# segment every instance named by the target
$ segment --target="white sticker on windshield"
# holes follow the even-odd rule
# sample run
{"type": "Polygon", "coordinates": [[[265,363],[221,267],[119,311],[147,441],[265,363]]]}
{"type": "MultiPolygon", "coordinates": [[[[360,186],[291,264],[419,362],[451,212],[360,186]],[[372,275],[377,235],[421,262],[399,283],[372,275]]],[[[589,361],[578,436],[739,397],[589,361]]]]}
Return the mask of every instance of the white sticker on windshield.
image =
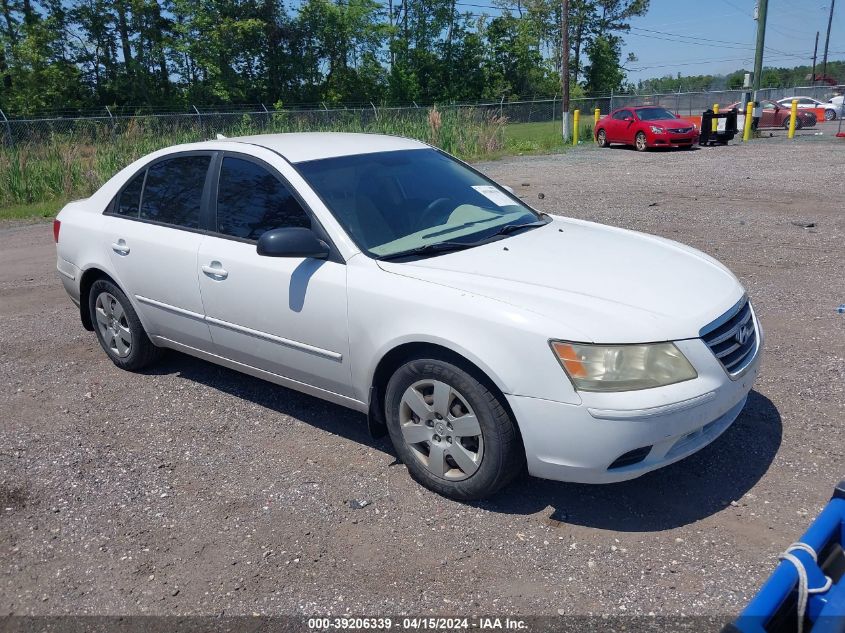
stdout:
{"type": "Polygon", "coordinates": [[[490,185],[478,185],[476,186],[472,186],[472,188],[498,206],[511,206],[515,204],[513,200],[495,187],[490,185]]]}

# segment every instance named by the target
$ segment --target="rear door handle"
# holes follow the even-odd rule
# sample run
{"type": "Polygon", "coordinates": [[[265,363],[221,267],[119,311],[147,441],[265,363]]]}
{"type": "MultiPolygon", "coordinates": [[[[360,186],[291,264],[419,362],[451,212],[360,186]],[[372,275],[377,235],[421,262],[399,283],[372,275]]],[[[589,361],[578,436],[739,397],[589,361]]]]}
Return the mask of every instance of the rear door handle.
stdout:
{"type": "Polygon", "coordinates": [[[126,243],[124,239],[120,238],[116,242],[111,244],[112,250],[116,253],[123,256],[130,254],[130,249],[126,243]]]}
{"type": "Polygon", "coordinates": [[[222,268],[222,264],[218,261],[212,261],[210,265],[203,265],[201,268],[204,274],[216,280],[225,280],[228,276],[228,272],[222,268]]]}

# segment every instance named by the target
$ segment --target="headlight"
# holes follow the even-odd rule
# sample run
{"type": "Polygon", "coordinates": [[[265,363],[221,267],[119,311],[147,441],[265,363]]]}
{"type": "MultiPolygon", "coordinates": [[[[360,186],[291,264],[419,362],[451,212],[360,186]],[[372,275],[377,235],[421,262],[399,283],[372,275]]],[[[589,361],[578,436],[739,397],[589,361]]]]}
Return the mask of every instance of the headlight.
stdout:
{"type": "Polygon", "coordinates": [[[661,134],[665,132],[664,128],[657,126],[650,126],[651,131],[656,134],[661,134]]]}
{"type": "Polygon", "coordinates": [[[551,347],[576,389],[585,391],[611,392],[637,390],[668,385],[696,378],[698,374],[687,359],[673,343],[661,343],[625,345],[598,345],[557,341],[550,341],[551,347]]]}

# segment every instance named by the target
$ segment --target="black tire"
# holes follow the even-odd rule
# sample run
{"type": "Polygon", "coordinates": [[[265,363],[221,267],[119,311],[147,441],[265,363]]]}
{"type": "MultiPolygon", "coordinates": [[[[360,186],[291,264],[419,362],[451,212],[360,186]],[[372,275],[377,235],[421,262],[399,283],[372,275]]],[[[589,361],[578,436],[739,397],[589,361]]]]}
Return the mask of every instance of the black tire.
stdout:
{"type": "Polygon", "coordinates": [[[645,152],[648,148],[647,142],[647,138],[644,132],[637,132],[635,139],[635,147],[637,151],[645,152]]]}
{"type": "Polygon", "coordinates": [[[124,293],[111,281],[104,279],[99,279],[92,284],[88,298],[91,319],[98,341],[107,355],[114,364],[122,369],[130,371],[138,371],[148,366],[154,362],[161,356],[162,350],[152,343],[146,333],[132,305],[124,293]],[[97,307],[97,301],[102,295],[103,303],[117,303],[122,313],[119,319],[113,320],[119,326],[127,327],[131,335],[131,340],[128,346],[128,353],[122,357],[106,338],[109,329],[101,323],[97,307]]]}
{"type": "MultiPolygon", "coordinates": [[[[412,478],[420,484],[441,495],[463,501],[481,499],[494,494],[513,480],[524,468],[525,460],[524,451],[516,427],[503,403],[487,386],[468,371],[450,362],[431,358],[412,360],[399,367],[388,382],[385,397],[385,409],[388,431],[399,458],[405,463],[412,478]],[[444,383],[457,392],[456,396],[466,401],[478,422],[483,442],[483,451],[476,471],[460,481],[451,481],[443,476],[437,476],[425,466],[417,450],[405,441],[401,427],[400,410],[403,406],[403,396],[412,386],[428,380],[444,383]]],[[[423,443],[415,446],[430,447],[431,443],[423,443]]],[[[446,454],[449,461],[447,446],[446,454]]]]}
{"type": "Polygon", "coordinates": [[[610,146],[610,144],[607,139],[606,135],[606,131],[604,129],[600,129],[597,133],[596,139],[597,145],[601,148],[606,148],[610,146]]]}
{"type": "Polygon", "coordinates": [[[836,119],[836,111],[832,109],[825,109],[824,113],[824,117],[825,121],[832,121],[836,119]]]}

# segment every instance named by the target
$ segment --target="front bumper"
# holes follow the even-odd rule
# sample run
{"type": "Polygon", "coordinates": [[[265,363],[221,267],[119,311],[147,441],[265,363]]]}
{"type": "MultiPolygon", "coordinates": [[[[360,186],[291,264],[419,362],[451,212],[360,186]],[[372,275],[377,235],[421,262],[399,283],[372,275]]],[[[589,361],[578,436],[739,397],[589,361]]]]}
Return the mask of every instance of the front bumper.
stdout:
{"type": "Polygon", "coordinates": [[[731,425],[740,413],[757,376],[761,359],[762,332],[755,316],[755,324],[760,335],[754,357],[740,376],[731,378],[702,340],[696,339],[675,342],[698,371],[698,378],[666,387],[619,393],[581,393],[582,403],[577,405],[536,398],[508,395],[508,400],[518,423],[525,447],[528,469],[532,475],[547,479],[585,483],[608,483],[629,480],[687,457],[711,443],[731,425]],[[616,460],[637,449],[642,449],[636,462],[622,465],[616,460]]]}
{"type": "Polygon", "coordinates": [[[657,147],[687,147],[699,142],[699,133],[696,131],[685,134],[652,134],[648,144],[657,147]]]}

